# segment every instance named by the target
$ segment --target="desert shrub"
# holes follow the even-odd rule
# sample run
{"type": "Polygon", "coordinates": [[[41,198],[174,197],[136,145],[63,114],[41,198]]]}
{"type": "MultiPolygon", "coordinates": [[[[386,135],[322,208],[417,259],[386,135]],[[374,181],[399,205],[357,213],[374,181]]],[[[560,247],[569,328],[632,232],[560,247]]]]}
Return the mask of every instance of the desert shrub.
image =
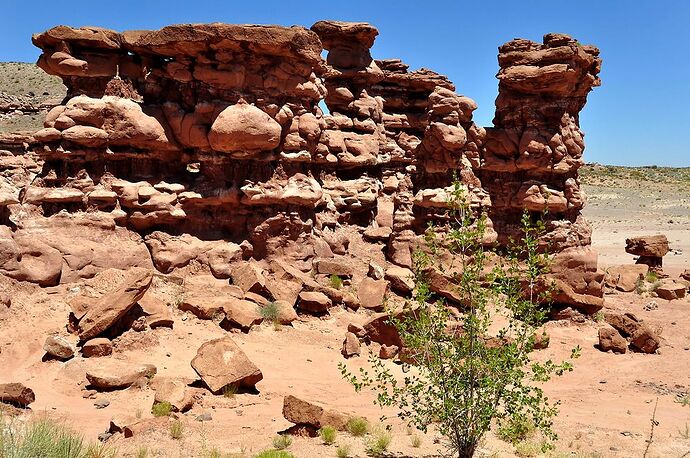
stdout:
{"type": "Polygon", "coordinates": [[[684,429],[679,428],[678,431],[680,439],[681,438],[686,439],[690,439],[690,427],[687,422],[685,425],[684,429]]]}
{"type": "Polygon", "coordinates": [[[31,421],[27,423],[16,423],[6,419],[0,413],[0,457],[15,458],[31,458],[35,457],[62,458],[114,458],[116,451],[101,443],[85,444],[82,437],[68,428],[49,419],[40,419],[31,421]]]}
{"type": "Polygon", "coordinates": [[[273,439],[273,447],[278,450],[282,450],[288,448],[292,443],[292,437],[286,434],[282,434],[277,436],[273,439]]]}
{"type": "Polygon", "coordinates": [[[323,442],[327,445],[332,445],[335,441],[337,436],[337,432],[335,428],[331,426],[326,425],[319,429],[319,435],[323,442]]]}
{"type": "Polygon", "coordinates": [[[337,289],[341,289],[343,285],[343,281],[341,277],[337,275],[333,274],[329,276],[329,283],[332,288],[337,289]]]}
{"type": "Polygon", "coordinates": [[[379,428],[373,432],[371,436],[365,441],[365,450],[368,455],[374,457],[380,457],[386,452],[392,441],[392,437],[389,431],[384,428],[379,428]]]}
{"type": "Polygon", "coordinates": [[[170,402],[166,401],[156,403],[152,406],[151,413],[156,417],[169,416],[172,410],[172,406],[170,402]]]}
{"type": "Polygon", "coordinates": [[[148,448],[144,447],[140,447],[137,451],[136,453],[136,457],[139,458],[146,458],[150,455],[149,454],[148,448]]]}
{"type": "Polygon", "coordinates": [[[229,384],[224,387],[222,391],[224,397],[233,399],[238,392],[238,387],[232,384],[229,384]]]}
{"type": "Polygon", "coordinates": [[[683,406],[690,406],[690,395],[680,395],[679,397],[678,395],[674,401],[675,402],[680,404],[683,406]]]}
{"type": "Polygon", "coordinates": [[[526,441],[515,444],[515,453],[518,457],[525,458],[538,457],[542,452],[542,446],[538,443],[530,441],[526,441]]]}
{"type": "Polygon", "coordinates": [[[420,436],[416,434],[414,435],[413,435],[411,439],[411,443],[412,447],[417,448],[421,447],[422,443],[422,440],[420,436]]]}
{"type": "Polygon", "coordinates": [[[659,280],[657,273],[653,271],[648,271],[645,277],[646,281],[650,283],[653,283],[659,280]]]}
{"type": "Polygon", "coordinates": [[[504,441],[516,444],[523,441],[532,436],[535,431],[535,426],[531,419],[522,415],[517,415],[501,421],[497,430],[497,436],[504,441]]]}
{"type": "MultiPolygon", "coordinates": [[[[407,303],[401,313],[390,312],[389,317],[410,355],[415,355],[411,362],[403,362],[404,377],[397,377],[386,362],[371,353],[368,361],[370,368],[363,368],[356,374],[351,373],[343,362],[339,364],[342,374],[358,391],[366,387],[376,392],[375,403],[383,407],[396,406],[400,417],[424,432],[434,423],[445,440],[449,453],[460,458],[472,457],[483,437],[496,422],[518,415],[530,417],[536,428],[549,440],[555,439],[552,418],[557,412],[556,405],[549,402],[540,385],[572,369],[571,361],[532,361],[529,356],[534,348],[533,334],[546,320],[546,308],[539,305],[548,302],[552,288],[547,276],[551,257],[545,252],[540,239],[545,230],[543,221],[526,211],[522,218],[522,234],[505,248],[487,248],[484,244],[487,226],[486,215],[468,206],[463,185],[456,181],[448,206],[449,225],[441,229],[430,226],[425,235],[425,249],[414,252],[415,292],[414,301],[407,303]],[[440,271],[450,276],[450,286],[462,312],[456,317],[442,299],[431,292],[429,274],[440,271]],[[492,340],[489,330],[497,313],[508,318],[492,340]],[[444,259],[452,260],[453,266],[442,265],[444,259]],[[449,324],[461,332],[448,332],[449,324]]],[[[571,351],[571,359],[579,356],[580,350],[578,346],[571,351]]]]}
{"type": "Polygon", "coordinates": [[[173,439],[178,440],[182,438],[184,431],[184,426],[180,420],[175,420],[170,426],[170,435],[173,439]]]}
{"type": "Polygon", "coordinates": [[[356,437],[364,436],[369,430],[369,426],[368,422],[365,418],[359,417],[355,417],[348,420],[346,427],[347,431],[352,435],[356,437]]]}
{"type": "Polygon", "coordinates": [[[350,455],[350,446],[346,444],[345,444],[338,446],[336,450],[336,454],[337,458],[348,458],[350,455]]]}
{"type": "Polygon", "coordinates": [[[254,455],[254,458],[295,458],[293,454],[287,451],[283,450],[266,450],[254,455]]]}
{"type": "Polygon", "coordinates": [[[274,323],[278,322],[278,318],[280,313],[280,309],[278,304],[274,300],[259,308],[259,312],[263,319],[268,321],[274,323]]]}
{"type": "Polygon", "coordinates": [[[651,292],[655,292],[662,284],[663,283],[659,280],[655,280],[649,287],[649,291],[651,292]]]}
{"type": "Polygon", "coordinates": [[[635,286],[635,292],[639,295],[643,294],[646,291],[644,279],[640,278],[637,279],[635,286]]]}

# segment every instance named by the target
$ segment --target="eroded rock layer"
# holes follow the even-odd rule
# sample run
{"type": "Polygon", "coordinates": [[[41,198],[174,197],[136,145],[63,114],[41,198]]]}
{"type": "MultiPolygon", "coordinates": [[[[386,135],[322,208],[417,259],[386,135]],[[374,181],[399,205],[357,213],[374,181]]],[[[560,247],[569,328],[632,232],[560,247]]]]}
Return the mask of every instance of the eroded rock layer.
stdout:
{"type": "MultiPolygon", "coordinates": [[[[43,51],[38,64],[48,73],[60,76],[69,90],[64,103],[49,111],[44,128],[25,139],[12,139],[2,158],[3,178],[0,188],[3,254],[0,271],[10,276],[47,285],[93,275],[105,267],[154,266],[165,273],[198,259],[218,277],[229,278],[236,264],[248,259],[293,261],[296,271],[280,267],[281,276],[295,278],[310,269],[325,277],[348,267],[340,276],[359,280],[347,263],[378,261],[386,271],[411,267],[411,254],[429,221],[444,221],[452,176],[459,175],[472,208],[489,210],[490,222],[487,242],[504,241],[516,233],[523,208],[536,213],[546,210],[549,233],[546,240],[558,254],[554,273],[561,285],[560,301],[590,308],[600,306],[603,275],[597,270],[596,255],[590,248],[590,229],[579,213],[585,201],[577,177],[584,145],[577,117],[592,87],[598,85],[599,52],[564,35],[546,34],[543,45],[519,38],[499,47],[499,93],[494,128],[479,127],[471,120],[475,102],[456,93],[452,81],[428,69],[412,71],[398,59],[374,60],[369,52],[379,31],[369,24],[320,21],[311,28],[223,24],[175,25],[156,31],[117,32],[96,28],[55,27],[32,38],[43,51]],[[367,259],[354,259],[358,244],[348,251],[353,233],[376,252],[367,259]],[[75,247],[63,240],[77,236],[82,241],[75,247]]],[[[330,289],[329,300],[348,301],[330,289]]]]}

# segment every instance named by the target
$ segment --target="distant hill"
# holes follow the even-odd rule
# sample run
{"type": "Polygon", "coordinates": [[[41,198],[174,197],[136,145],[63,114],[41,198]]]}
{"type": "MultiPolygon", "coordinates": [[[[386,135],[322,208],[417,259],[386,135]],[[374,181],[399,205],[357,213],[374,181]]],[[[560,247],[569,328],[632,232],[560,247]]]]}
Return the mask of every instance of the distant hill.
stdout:
{"type": "Polygon", "coordinates": [[[60,78],[49,75],[32,63],[0,62],[0,132],[9,132],[23,130],[36,130],[42,128],[46,108],[60,103],[66,94],[66,89],[60,78]]]}

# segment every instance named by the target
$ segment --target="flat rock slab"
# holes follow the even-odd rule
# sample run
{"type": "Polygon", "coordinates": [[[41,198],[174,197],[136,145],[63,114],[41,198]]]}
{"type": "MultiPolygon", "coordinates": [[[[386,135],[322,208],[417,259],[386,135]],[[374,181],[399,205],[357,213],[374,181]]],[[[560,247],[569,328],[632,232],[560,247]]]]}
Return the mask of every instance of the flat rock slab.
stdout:
{"type": "Polygon", "coordinates": [[[339,430],[345,430],[348,422],[351,416],[331,409],[327,409],[316,403],[305,401],[294,396],[289,395],[284,398],[283,408],[282,412],[285,419],[297,425],[306,425],[316,429],[326,426],[331,426],[339,430]]]}
{"type": "Polygon", "coordinates": [[[672,281],[663,281],[661,285],[654,290],[658,296],[663,299],[669,300],[673,300],[678,299],[685,297],[687,288],[684,284],[678,282],[672,281]]]}
{"type": "Polygon", "coordinates": [[[112,326],[121,318],[144,296],[152,281],[152,273],[149,269],[133,269],[117,290],[107,294],[97,300],[93,306],[89,307],[84,316],[79,322],[79,337],[83,341],[96,337],[112,326]]]}
{"type": "Polygon", "coordinates": [[[157,372],[156,366],[151,364],[135,365],[130,365],[123,362],[107,362],[85,372],[88,381],[94,388],[107,390],[127,388],[143,378],[152,378],[157,372]]]}
{"type": "Polygon", "coordinates": [[[0,402],[7,403],[20,406],[25,407],[35,401],[35,395],[32,389],[27,387],[20,383],[10,383],[0,384],[0,402]]]}
{"type": "Polygon", "coordinates": [[[263,375],[259,368],[252,363],[245,354],[229,336],[204,343],[198,350],[197,354],[191,362],[193,368],[212,392],[216,394],[220,393],[223,388],[229,385],[252,388],[263,379],[263,375]]]}

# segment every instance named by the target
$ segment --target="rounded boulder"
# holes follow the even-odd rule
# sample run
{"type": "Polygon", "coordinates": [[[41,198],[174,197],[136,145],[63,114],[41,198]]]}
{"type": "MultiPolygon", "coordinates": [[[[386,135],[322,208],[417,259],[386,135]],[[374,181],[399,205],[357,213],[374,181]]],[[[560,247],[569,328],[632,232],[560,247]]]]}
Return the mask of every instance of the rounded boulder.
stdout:
{"type": "Polygon", "coordinates": [[[281,126],[265,112],[255,106],[240,102],[224,109],[218,116],[212,124],[209,135],[209,142],[213,150],[225,152],[251,152],[272,150],[278,147],[281,139],[281,126]]]}

